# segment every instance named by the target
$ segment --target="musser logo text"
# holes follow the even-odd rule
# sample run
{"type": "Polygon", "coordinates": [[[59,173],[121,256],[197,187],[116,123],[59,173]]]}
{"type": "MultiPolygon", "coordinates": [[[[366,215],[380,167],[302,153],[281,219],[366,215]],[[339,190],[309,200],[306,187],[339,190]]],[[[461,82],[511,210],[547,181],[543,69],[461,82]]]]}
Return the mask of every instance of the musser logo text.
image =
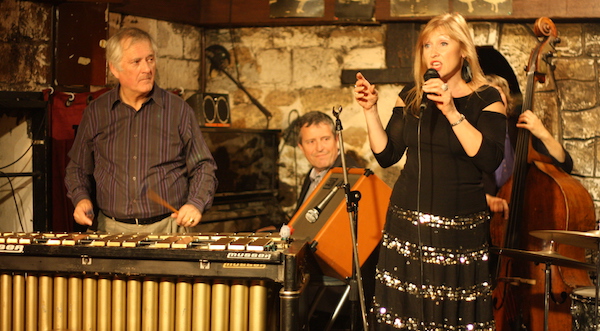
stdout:
{"type": "Polygon", "coordinates": [[[0,252],[15,253],[21,253],[24,251],[24,247],[23,245],[7,244],[0,244],[0,252]]]}
{"type": "Polygon", "coordinates": [[[271,258],[271,254],[267,253],[249,252],[230,252],[226,255],[228,259],[253,259],[264,260],[268,260],[271,258]]]}

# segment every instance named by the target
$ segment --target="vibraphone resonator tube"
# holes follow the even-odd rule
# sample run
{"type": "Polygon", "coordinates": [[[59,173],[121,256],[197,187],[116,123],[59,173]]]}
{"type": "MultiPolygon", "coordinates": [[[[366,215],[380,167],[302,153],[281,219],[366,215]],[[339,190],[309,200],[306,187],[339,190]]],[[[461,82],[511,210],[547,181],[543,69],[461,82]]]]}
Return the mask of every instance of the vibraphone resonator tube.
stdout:
{"type": "Polygon", "coordinates": [[[269,330],[270,325],[287,324],[288,316],[280,320],[274,308],[281,301],[272,294],[286,284],[292,284],[285,293],[302,288],[298,282],[303,280],[300,254],[297,260],[295,254],[303,252],[303,244],[296,249],[295,244],[281,239],[279,235],[267,233],[204,233],[177,235],[146,234],[142,233],[109,235],[96,233],[2,233],[0,237],[0,331],[41,330],[170,330],[269,330]],[[291,279],[283,279],[283,275],[291,275],[291,279]]]}

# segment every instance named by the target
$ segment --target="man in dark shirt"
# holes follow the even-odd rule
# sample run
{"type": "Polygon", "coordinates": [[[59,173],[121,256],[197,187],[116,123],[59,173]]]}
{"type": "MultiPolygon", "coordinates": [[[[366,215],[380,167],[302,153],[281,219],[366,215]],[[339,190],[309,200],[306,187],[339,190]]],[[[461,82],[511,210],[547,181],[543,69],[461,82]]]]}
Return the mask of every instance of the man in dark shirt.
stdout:
{"type": "Polygon", "coordinates": [[[217,183],[215,175],[216,165],[203,138],[192,108],[181,98],[160,88],[155,84],[156,66],[156,45],[148,33],[136,28],[124,28],[108,40],[106,54],[110,70],[119,82],[118,86],[95,100],[86,108],[72,148],[69,153],[70,161],[67,167],[65,181],[69,197],[75,206],[74,217],[76,222],[82,225],[92,226],[94,215],[93,194],[95,193],[98,210],[97,231],[113,233],[140,232],[169,233],[180,232],[199,223],[205,210],[211,206],[217,183]],[[153,191],[165,200],[171,208],[150,199],[148,194],[153,191]]]}

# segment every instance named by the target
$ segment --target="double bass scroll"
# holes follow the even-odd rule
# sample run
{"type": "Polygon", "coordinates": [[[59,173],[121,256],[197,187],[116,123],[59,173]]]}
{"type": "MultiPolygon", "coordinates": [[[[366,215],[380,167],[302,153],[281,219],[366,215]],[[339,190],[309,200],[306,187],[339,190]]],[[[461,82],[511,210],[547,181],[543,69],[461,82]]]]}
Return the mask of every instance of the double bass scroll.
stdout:
{"type": "MultiPolygon", "coordinates": [[[[595,228],[595,214],[593,202],[590,195],[581,183],[554,165],[549,157],[539,153],[532,148],[531,134],[528,130],[519,128],[512,177],[499,191],[497,196],[509,201],[509,216],[506,222],[500,214],[493,215],[491,225],[492,246],[533,252],[545,250],[546,243],[539,239],[530,236],[529,232],[536,230],[558,230],[587,231],[595,228]]],[[[493,294],[497,330],[543,330],[545,323],[545,282],[544,265],[537,265],[527,260],[500,256],[496,276],[497,284],[493,294]],[[524,279],[532,282],[521,282],[516,285],[510,284],[506,279],[524,279]]],[[[570,300],[568,295],[575,287],[592,285],[586,270],[551,265],[551,280],[549,316],[548,324],[551,330],[571,330],[570,300]]],[[[554,45],[560,41],[556,27],[549,18],[543,17],[536,20],[534,31],[537,37],[541,39],[532,51],[527,67],[527,84],[523,100],[522,110],[533,110],[533,101],[535,82],[544,83],[552,66],[550,60],[554,53],[554,45]]],[[[585,249],[557,244],[557,253],[568,258],[585,262],[585,249]]]]}

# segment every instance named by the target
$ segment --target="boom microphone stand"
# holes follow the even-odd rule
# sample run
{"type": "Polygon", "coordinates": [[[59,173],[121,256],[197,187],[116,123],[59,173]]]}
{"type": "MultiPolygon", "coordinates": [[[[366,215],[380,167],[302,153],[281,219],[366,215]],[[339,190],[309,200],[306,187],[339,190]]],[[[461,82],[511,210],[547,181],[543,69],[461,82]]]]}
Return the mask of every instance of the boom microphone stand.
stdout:
{"type": "Polygon", "coordinates": [[[349,215],[350,227],[353,251],[352,275],[349,280],[350,290],[351,316],[351,330],[356,330],[356,320],[355,316],[358,316],[357,300],[360,304],[363,329],[364,331],[368,330],[367,314],[359,259],[358,254],[357,232],[358,202],[361,196],[359,191],[350,191],[350,187],[346,165],[345,155],[342,132],[343,128],[339,116],[342,111],[341,105],[336,112],[335,108],[331,111],[336,119],[335,123],[341,159],[344,182],[342,186],[344,189],[348,215],[349,215]]]}

